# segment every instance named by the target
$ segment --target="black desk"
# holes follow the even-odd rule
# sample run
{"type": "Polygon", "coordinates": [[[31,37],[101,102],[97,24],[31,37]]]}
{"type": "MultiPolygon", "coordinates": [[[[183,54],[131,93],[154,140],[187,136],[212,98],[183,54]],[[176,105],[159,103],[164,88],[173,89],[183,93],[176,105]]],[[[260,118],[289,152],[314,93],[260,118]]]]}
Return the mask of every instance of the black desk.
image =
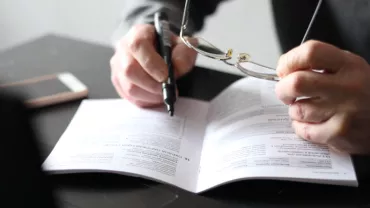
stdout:
{"type": "MultiPolygon", "coordinates": [[[[50,177],[56,189],[56,193],[62,207],[87,207],[91,208],[100,207],[205,207],[324,207],[370,207],[370,184],[368,180],[370,176],[370,163],[368,158],[355,158],[356,165],[360,179],[360,188],[350,188],[271,181],[247,181],[223,186],[200,195],[193,194],[165,185],[142,179],[106,174],[91,174],[60,176],[50,177]]],[[[49,35],[4,52],[0,53],[0,79],[8,82],[51,73],[66,71],[71,71],[90,88],[90,98],[114,98],[118,97],[110,82],[110,75],[109,60],[113,53],[112,49],[101,46],[49,35]]],[[[35,122],[42,146],[44,158],[48,155],[69,123],[79,105],[80,101],[47,108],[35,112],[35,122]]],[[[179,82],[181,95],[208,100],[234,81],[241,77],[195,67],[195,70],[179,82]]]]}

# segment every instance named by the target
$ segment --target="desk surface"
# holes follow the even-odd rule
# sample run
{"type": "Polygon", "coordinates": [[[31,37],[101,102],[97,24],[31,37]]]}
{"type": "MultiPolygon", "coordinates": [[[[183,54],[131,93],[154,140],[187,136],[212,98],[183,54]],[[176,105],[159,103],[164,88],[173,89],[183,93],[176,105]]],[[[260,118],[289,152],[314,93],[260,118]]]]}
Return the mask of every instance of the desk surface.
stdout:
{"type": "MultiPolygon", "coordinates": [[[[370,162],[369,158],[359,158],[354,158],[360,181],[360,188],[353,188],[271,181],[245,181],[220,187],[200,195],[192,194],[170,186],[138,178],[105,174],[91,174],[54,176],[50,177],[56,189],[56,194],[62,207],[88,208],[102,207],[106,208],[125,207],[260,207],[364,207],[370,206],[370,192],[369,173],[370,162]]],[[[85,83],[90,89],[90,98],[119,98],[110,82],[110,75],[109,60],[113,53],[111,48],[51,35],[49,35],[0,53],[0,79],[4,82],[8,82],[57,72],[70,71],[85,83]]],[[[69,123],[79,105],[80,101],[51,107],[36,111],[34,119],[37,133],[40,137],[44,159],[48,155],[69,123]]],[[[195,68],[194,71],[180,81],[180,95],[208,100],[240,77],[202,68],[195,68]]]]}

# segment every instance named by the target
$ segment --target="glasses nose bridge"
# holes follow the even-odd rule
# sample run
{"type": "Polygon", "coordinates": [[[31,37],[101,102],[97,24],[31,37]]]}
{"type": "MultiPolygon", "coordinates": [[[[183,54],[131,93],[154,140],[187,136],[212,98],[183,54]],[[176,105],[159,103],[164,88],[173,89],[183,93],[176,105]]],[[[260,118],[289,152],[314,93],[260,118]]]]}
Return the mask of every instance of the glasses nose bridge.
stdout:
{"type": "Polygon", "coordinates": [[[248,53],[239,53],[237,58],[238,62],[246,62],[250,61],[251,57],[248,53]]]}
{"type": "Polygon", "coordinates": [[[235,63],[231,63],[230,61],[233,57],[233,49],[228,49],[228,51],[226,53],[226,58],[225,63],[227,63],[229,65],[236,65],[237,63],[241,63],[250,61],[251,60],[251,56],[247,53],[238,53],[238,54],[236,58],[236,62],[235,63]]]}

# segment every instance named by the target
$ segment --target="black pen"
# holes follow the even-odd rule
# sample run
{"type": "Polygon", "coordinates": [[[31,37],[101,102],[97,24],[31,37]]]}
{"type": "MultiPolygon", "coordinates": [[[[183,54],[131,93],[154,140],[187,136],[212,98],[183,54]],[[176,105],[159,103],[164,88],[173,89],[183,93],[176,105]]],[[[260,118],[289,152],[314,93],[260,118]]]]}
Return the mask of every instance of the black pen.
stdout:
{"type": "Polygon", "coordinates": [[[162,84],[163,98],[168,112],[172,117],[174,114],[174,105],[176,101],[176,82],[173,69],[172,60],[171,61],[172,55],[171,32],[167,14],[163,12],[156,12],[154,18],[154,22],[157,35],[158,52],[163,58],[168,67],[168,77],[166,81],[162,84]]]}

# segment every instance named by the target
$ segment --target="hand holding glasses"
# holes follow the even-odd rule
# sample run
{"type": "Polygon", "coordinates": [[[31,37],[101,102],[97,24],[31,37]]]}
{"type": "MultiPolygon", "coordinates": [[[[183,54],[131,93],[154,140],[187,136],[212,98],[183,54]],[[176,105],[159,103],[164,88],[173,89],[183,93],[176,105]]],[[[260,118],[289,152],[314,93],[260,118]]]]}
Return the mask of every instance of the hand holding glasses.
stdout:
{"type": "MultiPolygon", "coordinates": [[[[191,0],[186,0],[185,5],[181,27],[180,33],[180,37],[185,44],[196,51],[200,54],[206,57],[222,61],[227,64],[235,67],[245,74],[256,78],[274,81],[279,81],[280,79],[276,73],[276,70],[272,68],[266,66],[252,61],[250,55],[247,53],[242,53],[238,54],[236,63],[232,63],[231,60],[233,56],[233,49],[224,50],[226,51],[220,49],[204,39],[200,37],[192,37],[193,40],[186,39],[184,35],[186,32],[188,25],[189,15],[191,7],[191,0]]],[[[319,0],[317,6],[301,43],[305,42],[307,36],[323,0],[319,0]]]]}

